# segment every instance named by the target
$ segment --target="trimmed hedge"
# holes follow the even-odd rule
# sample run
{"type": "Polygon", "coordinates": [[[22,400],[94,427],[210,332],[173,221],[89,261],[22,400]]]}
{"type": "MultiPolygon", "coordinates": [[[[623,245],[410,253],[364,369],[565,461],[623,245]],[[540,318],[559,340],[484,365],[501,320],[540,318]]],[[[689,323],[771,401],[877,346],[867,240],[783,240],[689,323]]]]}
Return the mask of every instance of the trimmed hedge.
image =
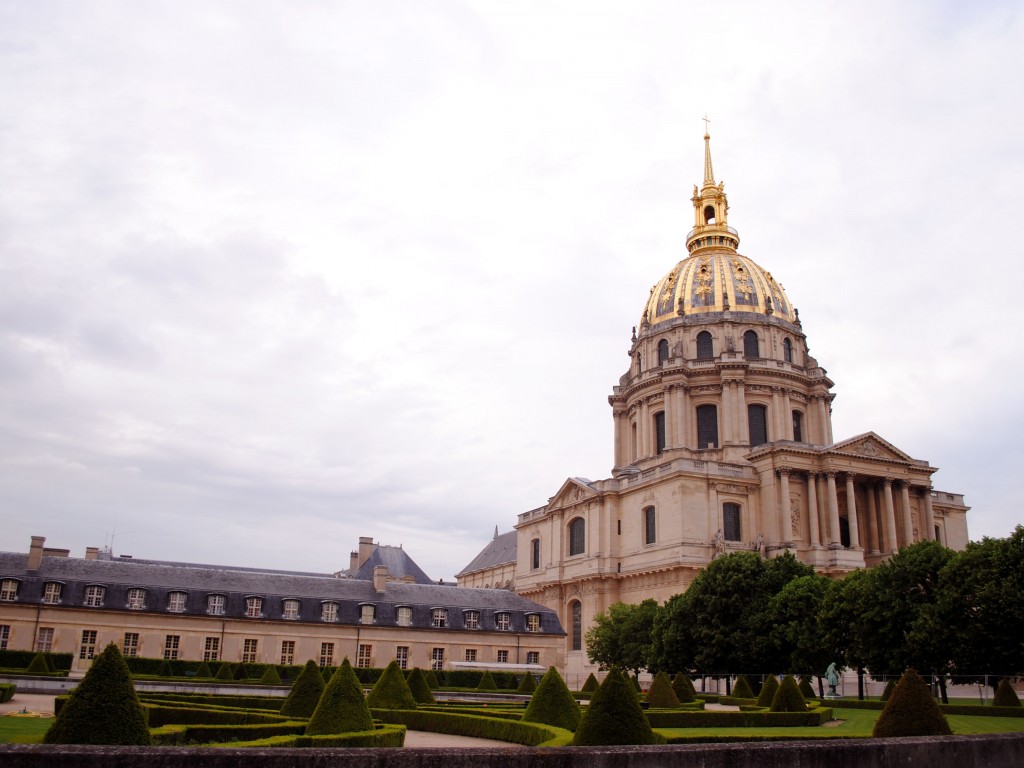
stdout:
{"type": "Polygon", "coordinates": [[[928,687],[913,669],[908,669],[894,688],[885,708],[875,724],[872,733],[873,737],[928,736],[938,735],[950,735],[952,732],[944,715],[932,696],[928,687]]]}
{"type": "Polygon", "coordinates": [[[572,740],[572,733],[564,729],[544,724],[498,719],[481,716],[457,714],[422,709],[412,710],[371,710],[375,718],[387,723],[401,723],[414,730],[491,739],[530,746],[569,746],[572,740]]]}
{"type": "MultiPolygon", "coordinates": [[[[30,650],[21,650],[5,649],[0,651],[0,667],[25,670],[29,666],[38,652],[30,650]]],[[[72,665],[73,657],[72,653],[45,653],[50,671],[69,671],[72,665]]]]}
{"type": "Polygon", "coordinates": [[[544,676],[530,700],[522,719],[525,722],[541,723],[572,731],[576,730],[581,718],[581,709],[556,669],[552,666],[544,676]]]}
{"type": "Polygon", "coordinates": [[[218,694],[160,692],[144,691],[139,693],[140,700],[146,703],[153,703],[157,704],[174,703],[187,704],[192,707],[207,708],[254,709],[267,712],[278,713],[282,705],[282,699],[278,697],[218,694]]]}
{"type": "MultiPolygon", "coordinates": [[[[498,671],[482,670],[450,670],[445,673],[444,687],[471,689],[480,688],[482,679],[485,674],[491,677],[495,684],[496,689],[509,690],[514,690],[518,682],[515,673],[498,671]]],[[[441,686],[431,685],[435,689],[441,686]]]]}
{"type": "Polygon", "coordinates": [[[829,706],[805,712],[731,711],[654,710],[646,712],[648,720],[653,728],[750,728],[818,726],[833,719],[833,710],[829,706]]]}
{"type": "Polygon", "coordinates": [[[258,740],[218,745],[224,747],[268,747],[272,748],[287,747],[351,748],[361,747],[370,748],[392,748],[404,746],[406,727],[402,725],[392,725],[388,724],[370,731],[314,736],[276,736],[258,740]]]}
{"type": "Polygon", "coordinates": [[[402,672],[397,661],[393,660],[386,669],[366,698],[368,706],[375,709],[416,709],[416,702],[402,672]]]}
{"type": "Polygon", "coordinates": [[[310,736],[371,731],[373,727],[373,722],[361,684],[356,677],[346,657],[324,690],[317,706],[309,721],[305,734],[310,736]]]}
{"type": "Polygon", "coordinates": [[[759,707],[767,708],[771,706],[774,697],[779,687],[779,680],[773,675],[769,675],[762,685],[761,690],[755,703],[759,707]]]}
{"type": "Polygon", "coordinates": [[[16,691],[16,685],[8,683],[0,683],[0,703],[6,703],[12,699],[16,691]]]}
{"type": "Polygon", "coordinates": [[[305,722],[286,722],[284,723],[241,725],[167,725],[150,731],[154,744],[158,746],[188,746],[192,745],[256,740],[281,735],[303,735],[305,728],[305,722]]]}
{"type": "Polygon", "coordinates": [[[817,698],[817,694],[815,692],[811,683],[811,678],[806,675],[800,677],[799,687],[801,692],[804,695],[805,699],[813,699],[817,698]]]}
{"type": "Polygon", "coordinates": [[[225,681],[230,681],[234,679],[234,669],[232,664],[228,662],[222,662],[219,667],[215,677],[215,679],[225,681]]]}
{"type": "MultiPolygon", "coordinates": [[[[997,707],[988,705],[954,704],[937,704],[944,714],[951,715],[1004,717],[1017,717],[1024,718],[1024,708],[1008,707],[997,707]]],[[[875,700],[830,700],[831,707],[870,710],[883,710],[887,702],[875,700]]]]}
{"type": "Polygon", "coordinates": [[[42,676],[51,674],[51,670],[43,653],[39,652],[34,657],[26,669],[26,674],[42,676]]]}
{"type": "Polygon", "coordinates": [[[998,707],[1015,707],[1019,708],[1022,706],[1019,698],[1009,682],[1008,678],[1002,678],[998,686],[993,701],[993,706],[998,707]]]}
{"type": "Polygon", "coordinates": [[[896,685],[896,681],[890,678],[887,682],[880,697],[879,701],[885,702],[889,699],[896,685]]]}
{"type": "Polygon", "coordinates": [[[278,723],[287,722],[289,718],[274,713],[250,711],[243,709],[224,709],[168,706],[156,704],[144,704],[150,729],[167,725],[244,725],[278,723]]]}
{"type": "Polygon", "coordinates": [[[649,706],[660,708],[667,708],[678,707],[681,703],[673,690],[671,682],[666,672],[660,671],[655,676],[645,699],[649,706]]]}
{"type": "Polygon", "coordinates": [[[205,661],[196,669],[194,677],[199,678],[212,678],[213,674],[208,662],[205,661]]]}
{"type": "Polygon", "coordinates": [[[282,681],[275,667],[273,666],[268,666],[267,668],[259,679],[259,685],[278,686],[282,685],[282,681]]]}
{"type": "Polygon", "coordinates": [[[639,699],[629,679],[616,667],[612,667],[584,713],[573,739],[573,746],[630,745],[645,745],[665,742],[655,735],[640,705],[639,699]]]}
{"type": "Polygon", "coordinates": [[[407,682],[414,699],[417,704],[431,704],[435,703],[435,699],[422,669],[417,667],[410,672],[407,678],[407,682]]]}
{"type": "Polygon", "coordinates": [[[295,718],[309,718],[316,708],[325,686],[320,670],[313,661],[309,660],[300,674],[295,680],[289,693],[280,707],[279,711],[282,715],[295,718]]]}

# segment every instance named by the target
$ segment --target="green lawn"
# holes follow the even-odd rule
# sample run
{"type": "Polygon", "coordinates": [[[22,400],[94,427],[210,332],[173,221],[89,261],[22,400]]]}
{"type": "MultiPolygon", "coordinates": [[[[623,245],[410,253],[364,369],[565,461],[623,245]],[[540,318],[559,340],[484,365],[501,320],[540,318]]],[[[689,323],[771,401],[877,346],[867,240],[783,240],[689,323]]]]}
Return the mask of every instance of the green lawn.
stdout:
{"type": "Polygon", "coordinates": [[[0,743],[41,743],[43,736],[53,722],[53,718],[35,718],[0,716],[0,743]]]}

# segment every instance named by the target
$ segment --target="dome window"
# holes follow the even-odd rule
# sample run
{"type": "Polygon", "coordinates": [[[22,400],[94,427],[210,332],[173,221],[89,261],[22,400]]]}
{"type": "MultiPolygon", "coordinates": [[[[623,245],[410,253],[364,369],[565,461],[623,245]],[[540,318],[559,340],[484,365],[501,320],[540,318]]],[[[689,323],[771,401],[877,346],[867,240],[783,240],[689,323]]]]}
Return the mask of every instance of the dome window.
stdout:
{"type": "Polygon", "coordinates": [[[714,356],[713,349],[713,340],[711,334],[706,331],[702,331],[696,336],[697,356],[697,360],[712,360],[714,356]]]}
{"type": "Polygon", "coordinates": [[[783,339],[783,353],[784,361],[788,363],[792,363],[792,341],[788,338],[783,339]]]}
{"type": "Polygon", "coordinates": [[[701,450],[718,447],[718,435],[717,406],[708,404],[710,405],[701,405],[696,408],[696,412],[698,439],[698,449],[701,450]]]}
{"type": "Polygon", "coordinates": [[[665,412],[661,411],[654,415],[654,426],[656,445],[656,454],[660,456],[664,453],[666,445],[666,435],[665,412]]]}
{"type": "Polygon", "coordinates": [[[767,427],[767,410],[766,406],[757,404],[748,405],[748,416],[749,438],[750,446],[754,447],[768,442],[767,427]]]}
{"type": "Polygon", "coordinates": [[[797,442],[803,442],[802,426],[803,418],[803,414],[799,411],[794,410],[792,413],[793,433],[793,440],[797,442]]]}
{"type": "Polygon", "coordinates": [[[743,340],[744,358],[750,360],[755,360],[760,359],[759,341],[756,332],[752,330],[747,330],[743,336],[743,340]]]}
{"type": "Polygon", "coordinates": [[[669,359],[669,345],[666,339],[663,339],[659,341],[657,349],[658,361],[658,365],[661,366],[669,359]]]}
{"type": "Polygon", "coordinates": [[[712,225],[716,223],[715,210],[713,206],[709,205],[704,208],[704,219],[706,225],[712,225]]]}

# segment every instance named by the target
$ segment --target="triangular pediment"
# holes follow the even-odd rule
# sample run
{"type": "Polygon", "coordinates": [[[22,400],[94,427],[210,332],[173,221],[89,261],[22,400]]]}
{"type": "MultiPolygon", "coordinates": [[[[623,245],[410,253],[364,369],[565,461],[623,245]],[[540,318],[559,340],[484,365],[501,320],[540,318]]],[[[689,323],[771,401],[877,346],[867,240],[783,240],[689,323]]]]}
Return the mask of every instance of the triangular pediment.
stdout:
{"type": "Polygon", "coordinates": [[[914,459],[875,433],[868,432],[840,442],[828,447],[825,453],[848,455],[862,457],[869,459],[916,463],[914,459]]]}
{"type": "Polygon", "coordinates": [[[549,500],[548,508],[567,507],[596,497],[597,493],[587,479],[574,477],[566,480],[555,495],[549,500]]]}

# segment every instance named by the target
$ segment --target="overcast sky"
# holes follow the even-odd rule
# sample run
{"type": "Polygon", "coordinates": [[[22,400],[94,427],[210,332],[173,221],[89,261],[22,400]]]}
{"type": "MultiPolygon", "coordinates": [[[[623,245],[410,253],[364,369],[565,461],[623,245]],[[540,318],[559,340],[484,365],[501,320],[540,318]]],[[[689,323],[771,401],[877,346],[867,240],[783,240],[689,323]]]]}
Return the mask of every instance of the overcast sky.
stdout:
{"type": "Polygon", "coordinates": [[[704,114],[709,115],[716,177],[725,183],[741,251],[772,272],[799,310],[812,352],[835,382],[834,431],[837,441],[870,430],[940,469],[934,487],[967,495],[970,537],[1006,536],[1021,520],[1023,345],[1019,318],[1024,272],[1024,7],[1018,2],[487,2],[196,2],[0,0],[0,550],[26,551],[33,533],[79,557],[90,544],[141,557],[320,571],[343,569],[360,535],[404,547],[432,578],[452,578],[499,529],[509,531],[518,513],[543,505],[568,476],[608,477],[612,464],[611,388],[628,366],[627,347],[652,285],[684,256],[693,185],[702,181],[704,114]]]}

